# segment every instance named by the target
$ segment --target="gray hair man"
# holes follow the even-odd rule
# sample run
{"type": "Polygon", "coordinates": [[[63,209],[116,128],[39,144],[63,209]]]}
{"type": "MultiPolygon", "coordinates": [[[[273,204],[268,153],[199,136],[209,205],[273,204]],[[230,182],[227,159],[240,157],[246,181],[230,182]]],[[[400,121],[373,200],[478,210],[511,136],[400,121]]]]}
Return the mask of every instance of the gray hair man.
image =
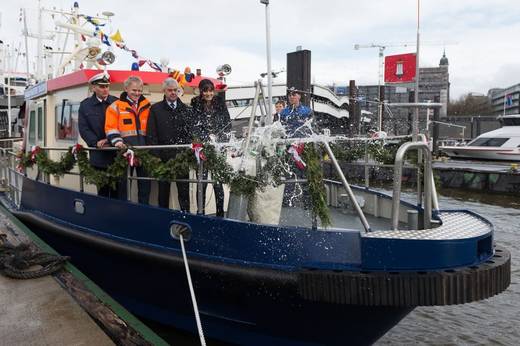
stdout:
{"type": "MultiPolygon", "coordinates": [[[[182,95],[182,90],[176,80],[172,78],[166,78],[162,84],[164,96],[163,100],[153,105],[151,108],[147,126],[147,143],[150,145],[164,145],[187,144],[191,143],[192,139],[191,130],[193,117],[191,108],[184,104],[179,96],[182,95]]],[[[189,212],[190,201],[189,200],[189,184],[185,182],[177,182],[178,198],[179,209],[183,211],[189,212]]],[[[165,208],[169,208],[170,204],[170,182],[159,182],[159,206],[165,208]]],[[[156,151],[156,155],[164,162],[175,157],[182,150],[176,149],[162,149],[156,151]]],[[[188,172],[178,172],[177,179],[188,179],[188,172]]]]}

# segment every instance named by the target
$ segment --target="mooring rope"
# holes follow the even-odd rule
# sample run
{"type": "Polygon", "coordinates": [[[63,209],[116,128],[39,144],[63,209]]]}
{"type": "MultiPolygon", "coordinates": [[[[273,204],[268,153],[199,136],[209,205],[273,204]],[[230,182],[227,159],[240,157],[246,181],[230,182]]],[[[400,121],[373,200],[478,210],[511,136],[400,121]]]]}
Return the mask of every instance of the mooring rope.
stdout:
{"type": "Polygon", "coordinates": [[[37,278],[52,274],[62,269],[70,257],[43,253],[36,250],[32,249],[30,245],[25,243],[15,246],[6,242],[0,243],[0,273],[11,278],[18,279],[30,279],[37,278]]]}
{"type": "Polygon", "coordinates": [[[202,346],[206,346],[204,335],[201,322],[198,308],[195,294],[193,286],[189,268],[184,243],[183,235],[179,232],[179,240],[180,240],[183,257],[188,282],[194,311],[197,325],[198,332],[200,340],[202,346]]]}

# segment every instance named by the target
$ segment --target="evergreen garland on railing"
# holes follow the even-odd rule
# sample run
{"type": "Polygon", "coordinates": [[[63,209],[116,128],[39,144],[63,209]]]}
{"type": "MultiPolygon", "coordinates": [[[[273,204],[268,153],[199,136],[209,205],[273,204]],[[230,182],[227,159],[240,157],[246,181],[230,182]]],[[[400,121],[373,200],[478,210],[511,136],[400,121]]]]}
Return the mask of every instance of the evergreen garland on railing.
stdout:
{"type": "MultiPolygon", "coordinates": [[[[72,147],[57,161],[51,160],[45,151],[36,147],[26,154],[20,153],[18,157],[20,169],[31,167],[36,164],[41,172],[52,175],[61,176],[71,171],[77,162],[80,174],[84,177],[86,183],[95,185],[99,188],[106,186],[116,187],[117,183],[125,178],[131,160],[124,156],[125,151],[119,151],[111,165],[105,170],[98,170],[90,165],[87,152],[81,145],[77,144],[72,147]]],[[[211,172],[213,180],[229,185],[232,193],[249,197],[269,184],[276,186],[282,184],[287,168],[287,163],[293,158],[284,150],[266,158],[264,153],[261,167],[258,167],[256,176],[250,176],[242,172],[235,172],[231,166],[227,163],[225,155],[219,153],[212,144],[203,147],[205,169],[211,172]]],[[[305,171],[314,215],[320,218],[322,227],[326,227],[331,224],[324,183],[321,162],[324,152],[320,145],[312,143],[306,143],[301,152],[301,158],[305,163],[305,171]]],[[[197,159],[193,149],[186,149],[179,152],[176,157],[164,162],[159,158],[153,155],[148,150],[135,150],[133,164],[142,166],[150,177],[163,181],[173,181],[188,174],[189,170],[198,168],[197,159]]],[[[396,152],[401,143],[385,145],[380,141],[371,141],[367,143],[351,142],[331,143],[331,147],[336,158],[340,161],[354,161],[364,158],[366,150],[372,159],[384,163],[393,163],[396,152]]]]}
{"type": "Polygon", "coordinates": [[[323,174],[323,170],[321,166],[321,159],[324,155],[317,150],[318,144],[310,143],[306,143],[302,153],[302,157],[306,164],[305,172],[308,183],[309,192],[312,204],[313,214],[319,217],[323,227],[327,227],[331,225],[330,212],[328,207],[325,187],[323,181],[324,179],[323,174]]]}

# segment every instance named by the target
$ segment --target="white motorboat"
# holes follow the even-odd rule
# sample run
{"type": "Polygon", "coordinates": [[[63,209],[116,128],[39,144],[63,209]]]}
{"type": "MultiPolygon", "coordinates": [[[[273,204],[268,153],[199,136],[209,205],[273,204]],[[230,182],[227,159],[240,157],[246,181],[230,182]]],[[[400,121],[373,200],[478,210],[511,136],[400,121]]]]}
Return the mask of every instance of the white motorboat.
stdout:
{"type": "Polygon", "coordinates": [[[520,113],[513,115],[500,116],[503,127],[499,129],[487,132],[477,137],[466,145],[462,146],[441,146],[440,149],[450,157],[454,158],[492,160],[509,161],[520,161],[520,113]]]}

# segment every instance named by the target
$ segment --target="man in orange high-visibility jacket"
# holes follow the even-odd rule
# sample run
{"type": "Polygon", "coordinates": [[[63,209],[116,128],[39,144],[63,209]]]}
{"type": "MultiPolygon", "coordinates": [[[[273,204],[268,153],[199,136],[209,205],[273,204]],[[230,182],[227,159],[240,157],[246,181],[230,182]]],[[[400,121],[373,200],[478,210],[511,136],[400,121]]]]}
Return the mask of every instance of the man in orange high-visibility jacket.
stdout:
{"type": "MultiPolygon", "coordinates": [[[[146,129],[151,103],[142,95],[143,87],[143,82],[138,76],[129,76],[124,83],[124,90],[119,99],[112,103],[106,110],[105,125],[105,132],[107,138],[113,146],[123,149],[130,145],[145,145],[146,133],[146,129]]],[[[139,203],[148,204],[150,191],[150,182],[146,180],[138,180],[138,199],[139,203]]],[[[147,175],[142,167],[136,167],[137,177],[146,177],[147,175]]]]}

